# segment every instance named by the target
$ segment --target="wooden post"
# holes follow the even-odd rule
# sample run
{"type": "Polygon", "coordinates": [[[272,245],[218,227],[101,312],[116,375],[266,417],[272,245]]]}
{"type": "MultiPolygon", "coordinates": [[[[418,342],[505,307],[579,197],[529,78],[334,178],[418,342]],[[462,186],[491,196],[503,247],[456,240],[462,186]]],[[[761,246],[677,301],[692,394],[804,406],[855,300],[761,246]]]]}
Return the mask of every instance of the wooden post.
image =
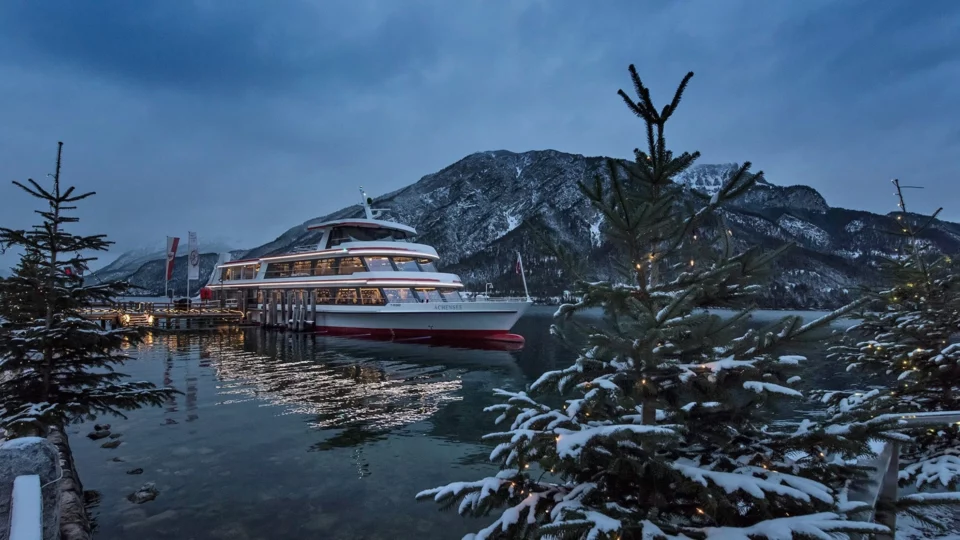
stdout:
{"type": "Polygon", "coordinates": [[[277,305],[275,307],[275,326],[281,326],[282,324],[283,315],[282,311],[283,305],[283,296],[284,294],[282,290],[275,291],[277,305]]]}
{"type": "Polygon", "coordinates": [[[308,304],[307,291],[303,289],[300,294],[301,312],[300,331],[304,331],[307,326],[307,302],[308,304]]]}
{"type": "Polygon", "coordinates": [[[894,540],[896,528],[897,514],[895,507],[898,495],[900,442],[890,440],[891,452],[889,464],[882,478],[877,504],[878,510],[875,518],[877,522],[888,527],[894,533],[876,535],[876,540],[894,540]]]}
{"type": "Polygon", "coordinates": [[[291,316],[291,330],[296,331],[297,329],[297,316],[298,296],[298,292],[294,290],[290,292],[291,316]]]}
{"type": "Polygon", "coordinates": [[[316,295],[314,289],[308,289],[307,292],[308,297],[307,302],[307,320],[308,328],[312,331],[315,319],[315,309],[316,295]]]}
{"type": "Polygon", "coordinates": [[[291,314],[290,303],[290,292],[287,290],[283,290],[283,315],[282,324],[286,330],[290,323],[291,314]]]}
{"type": "Polygon", "coordinates": [[[297,331],[301,333],[304,329],[304,322],[306,309],[305,308],[305,300],[303,290],[297,292],[297,331]]]}
{"type": "Polygon", "coordinates": [[[255,305],[257,309],[257,323],[258,321],[262,330],[265,326],[265,315],[266,311],[265,298],[263,291],[259,288],[257,291],[256,301],[255,305]]]}

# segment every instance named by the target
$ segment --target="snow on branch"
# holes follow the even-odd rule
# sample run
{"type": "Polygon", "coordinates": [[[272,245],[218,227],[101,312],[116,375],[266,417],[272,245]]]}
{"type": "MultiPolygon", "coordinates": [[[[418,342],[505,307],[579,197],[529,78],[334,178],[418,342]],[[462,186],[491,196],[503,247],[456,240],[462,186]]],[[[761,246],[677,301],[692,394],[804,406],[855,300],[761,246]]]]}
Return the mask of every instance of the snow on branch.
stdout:
{"type": "Polygon", "coordinates": [[[579,457],[582,450],[596,439],[618,438],[629,439],[632,434],[640,438],[659,437],[676,437],[681,426],[675,425],[650,426],[631,424],[620,424],[585,428],[578,431],[563,429],[554,430],[557,434],[556,444],[557,452],[560,457],[579,457]]]}
{"type": "MultiPolygon", "coordinates": [[[[753,526],[742,528],[725,527],[700,529],[706,540],[793,540],[797,538],[814,538],[820,540],[833,540],[837,538],[836,533],[889,534],[890,530],[885,526],[873,523],[847,520],[837,513],[825,512],[814,514],[779,518],[762,521],[753,526]]],[[[670,540],[680,540],[683,536],[666,537],[670,540]]]]}
{"type": "MultiPolygon", "coordinates": [[[[771,493],[796,499],[805,502],[811,502],[811,497],[822,498],[823,494],[831,492],[828,487],[818,483],[810,481],[803,482],[804,479],[797,477],[793,487],[774,481],[756,477],[746,473],[737,473],[713,471],[694,466],[676,463],[671,466],[688,478],[706,487],[710,483],[714,484],[729,494],[742,491],[758,499],[766,498],[766,493],[771,493]]],[[[781,480],[786,482],[785,478],[781,480]]]]}

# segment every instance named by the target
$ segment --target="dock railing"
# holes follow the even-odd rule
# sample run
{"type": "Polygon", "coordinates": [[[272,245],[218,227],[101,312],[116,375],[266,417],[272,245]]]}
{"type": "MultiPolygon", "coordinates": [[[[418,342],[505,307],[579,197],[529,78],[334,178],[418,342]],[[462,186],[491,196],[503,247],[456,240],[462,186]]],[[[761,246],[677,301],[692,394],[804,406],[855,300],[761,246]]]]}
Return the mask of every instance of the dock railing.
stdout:
{"type": "Polygon", "coordinates": [[[470,302],[525,302],[529,300],[525,297],[514,296],[502,297],[491,296],[489,297],[467,297],[465,301],[470,302]]]}
{"type": "Polygon", "coordinates": [[[172,313],[176,312],[205,313],[236,310],[238,306],[237,300],[206,300],[197,302],[147,302],[127,301],[93,305],[87,311],[94,313],[172,313]]]}
{"type": "MultiPolygon", "coordinates": [[[[899,471],[900,443],[895,441],[887,441],[882,443],[881,449],[869,465],[873,472],[866,481],[851,492],[849,499],[869,504],[875,521],[886,526],[895,532],[897,522],[896,503],[899,497],[899,471]]],[[[881,420],[890,420],[899,419],[902,425],[912,427],[954,424],[960,422],[960,411],[943,411],[908,414],[890,414],[876,417],[881,420]]],[[[877,535],[878,540],[893,540],[895,535],[877,535]]]]}

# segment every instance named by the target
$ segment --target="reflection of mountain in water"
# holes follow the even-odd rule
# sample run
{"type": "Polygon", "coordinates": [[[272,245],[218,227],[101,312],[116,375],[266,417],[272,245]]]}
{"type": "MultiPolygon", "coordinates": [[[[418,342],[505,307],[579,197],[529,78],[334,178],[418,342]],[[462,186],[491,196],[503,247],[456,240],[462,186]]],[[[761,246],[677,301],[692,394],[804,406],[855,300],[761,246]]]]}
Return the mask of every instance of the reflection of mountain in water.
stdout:
{"type": "Polygon", "coordinates": [[[379,438],[385,431],[424,420],[432,416],[445,404],[463,399],[463,376],[478,369],[484,371],[506,371],[514,376],[519,373],[512,356],[504,351],[477,351],[401,343],[367,341],[307,335],[288,335],[255,331],[232,333],[203,343],[202,355],[210,357],[212,366],[221,380],[220,394],[227,399],[220,403],[233,403],[257,399],[284,406],[286,414],[303,414],[312,416],[311,426],[323,429],[344,429],[341,433],[316,448],[354,445],[379,438]]]}

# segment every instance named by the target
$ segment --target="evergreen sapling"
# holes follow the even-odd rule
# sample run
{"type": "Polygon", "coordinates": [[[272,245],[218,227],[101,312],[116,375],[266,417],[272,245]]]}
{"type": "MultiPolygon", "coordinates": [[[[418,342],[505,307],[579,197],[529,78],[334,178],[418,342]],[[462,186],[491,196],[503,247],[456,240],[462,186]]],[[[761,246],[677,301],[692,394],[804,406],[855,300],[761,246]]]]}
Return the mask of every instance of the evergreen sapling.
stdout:
{"type": "Polygon", "coordinates": [[[621,282],[580,282],[580,302],[560,306],[553,332],[562,340],[572,328],[586,334],[586,342],[572,367],[545,373],[525,391],[496,390],[505,402],[485,409],[500,413],[495,423],[510,426],[484,438],[497,443],[489,458],[502,467],[497,475],[472,482],[459,482],[420,492],[417,497],[456,507],[462,515],[499,515],[472,538],[695,539],[829,538],[838,533],[881,533],[888,528],[850,516],[868,508],[846,497],[851,483],[861,472],[856,456],[870,453],[868,437],[883,437],[888,424],[878,423],[839,427],[810,420],[775,423],[774,412],[780,402],[796,403],[803,399],[795,373],[806,358],[783,354],[782,347],[794,340],[822,338],[828,324],[853,309],[854,305],[807,324],[793,315],[756,330],[747,327],[751,297],[783,248],[767,253],[755,247],[737,253],[724,222],[723,206],[744,193],[763,177],[744,163],[712,197],[691,192],[672,180],[695,162],[699,153],[675,155],[665,145],[664,126],[677,108],[692,73],[684,77],[671,102],[658,111],[634,67],[629,67],[638,100],[618,92],[630,109],[645,122],[647,150],[636,150],[633,161],[609,160],[607,177],[579,186],[587,199],[605,217],[605,234],[618,248],[621,282]],[[604,311],[603,325],[588,326],[571,317],[577,312],[597,306],[604,311]],[[718,306],[743,306],[726,319],[703,309],[718,306]],[[566,398],[560,407],[554,406],[558,395],[566,398]]]}
{"type": "Polygon", "coordinates": [[[934,529],[943,525],[928,518],[922,507],[960,504],[960,492],[943,492],[960,488],[960,351],[957,335],[960,330],[960,274],[956,262],[950,256],[939,253],[928,239],[941,208],[926,218],[908,213],[901,183],[893,179],[899,210],[891,218],[889,234],[901,237],[900,248],[884,263],[885,287],[873,295],[873,303],[857,315],[859,322],[848,329],[844,343],[831,349],[831,357],[847,365],[847,370],[865,374],[865,388],[860,391],[829,392],[822,396],[835,422],[855,418],[891,418],[912,417],[910,425],[904,422],[897,430],[900,436],[899,482],[918,491],[937,490],[937,494],[921,493],[904,495],[889,512],[905,513],[934,529]],[[930,414],[958,411],[953,419],[930,414]]]}
{"type": "Polygon", "coordinates": [[[122,348],[138,341],[140,336],[136,330],[121,328],[107,331],[81,315],[85,307],[111,301],[126,290],[126,283],[84,285],[82,275],[92,258],[83,254],[106,250],[111,243],[102,235],[83,236],[70,233],[66,227],[79,219],[68,214],[77,204],[95,193],[76,194],[74,188],[61,189],[60,180],[62,143],[58,143],[57,163],[52,186],[46,187],[31,179],[24,183],[13,181],[20,189],[43,201],[45,208],[36,211],[43,221],[27,231],[0,227],[0,246],[21,248],[23,256],[13,275],[0,283],[0,419],[0,427],[15,436],[33,434],[41,435],[68,422],[92,419],[101,414],[114,414],[148,405],[159,405],[176,392],[169,388],[158,389],[152,383],[123,381],[127,377],[113,369],[128,359],[122,348]]]}

